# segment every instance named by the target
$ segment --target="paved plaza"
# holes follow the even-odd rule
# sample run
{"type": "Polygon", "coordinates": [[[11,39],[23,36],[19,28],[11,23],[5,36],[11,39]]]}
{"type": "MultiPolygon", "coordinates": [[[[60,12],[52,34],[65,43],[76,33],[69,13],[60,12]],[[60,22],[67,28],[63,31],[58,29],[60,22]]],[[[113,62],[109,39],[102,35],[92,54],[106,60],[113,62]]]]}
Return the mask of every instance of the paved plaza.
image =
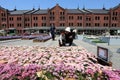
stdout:
{"type": "MultiPolygon", "coordinates": [[[[45,42],[33,42],[33,40],[26,40],[16,39],[12,40],[0,41],[0,46],[5,46],[3,45],[12,46],[34,46],[49,47],[54,47],[58,46],[58,39],[57,37],[55,41],[52,41],[51,39],[45,42]]],[[[113,64],[113,66],[112,64],[113,68],[118,69],[120,69],[120,53],[117,53],[117,49],[119,49],[120,47],[120,46],[111,46],[100,44],[98,45],[100,46],[108,48],[112,53],[111,58],[112,59],[110,59],[113,64]]],[[[89,51],[89,52],[94,54],[97,55],[97,45],[93,45],[89,43],[83,41],[79,39],[75,39],[73,42],[73,45],[71,46],[79,46],[83,47],[89,51]]]]}

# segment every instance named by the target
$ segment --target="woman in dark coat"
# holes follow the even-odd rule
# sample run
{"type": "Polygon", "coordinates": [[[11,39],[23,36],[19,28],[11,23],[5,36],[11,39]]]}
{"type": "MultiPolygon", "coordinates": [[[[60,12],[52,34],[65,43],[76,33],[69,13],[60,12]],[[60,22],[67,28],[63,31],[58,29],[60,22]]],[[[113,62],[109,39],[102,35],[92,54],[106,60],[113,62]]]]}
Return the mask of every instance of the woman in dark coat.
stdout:
{"type": "Polygon", "coordinates": [[[56,30],[55,26],[51,26],[50,31],[52,38],[52,40],[55,40],[55,30],[56,30]]]}

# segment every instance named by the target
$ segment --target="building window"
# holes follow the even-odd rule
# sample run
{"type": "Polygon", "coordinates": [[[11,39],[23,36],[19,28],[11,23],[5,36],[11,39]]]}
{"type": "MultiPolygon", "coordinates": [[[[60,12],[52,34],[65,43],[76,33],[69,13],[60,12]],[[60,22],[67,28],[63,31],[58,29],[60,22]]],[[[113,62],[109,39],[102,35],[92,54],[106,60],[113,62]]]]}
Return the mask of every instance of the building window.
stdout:
{"type": "Polygon", "coordinates": [[[82,23],[77,23],[77,26],[82,26],[82,23]]]}
{"type": "Polygon", "coordinates": [[[11,27],[11,24],[8,25],[11,27]]]}
{"type": "Polygon", "coordinates": [[[101,25],[99,23],[95,23],[95,26],[98,27],[101,25]]]}
{"type": "Polygon", "coordinates": [[[60,23],[60,26],[65,26],[65,23],[60,23]]]}
{"type": "Polygon", "coordinates": [[[73,20],[75,18],[73,16],[69,16],[69,20],[73,20]]]}
{"type": "Polygon", "coordinates": [[[21,27],[21,23],[19,23],[18,22],[17,27],[21,27]]]}
{"type": "Polygon", "coordinates": [[[46,17],[44,16],[42,16],[42,20],[46,20],[46,17]]]}
{"type": "Polygon", "coordinates": [[[38,24],[36,23],[35,22],[33,26],[36,26],[37,28],[38,24]]]}
{"type": "Polygon", "coordinates": [[[50,12],[50,15],[53,16],[54,14],[54,12],[50,12]]]}
{"type": "Polygon", "coordinates": [[[33,20],[38,20],[38,17],[33,17],[33,20]]]}
{"type": "Polygon", "coordinates": [[[3,18],[0,20],[5,21],[6,21],[6,18],[3,18]]]}
{"type": "Polygon", "coordinates": [[[55,26],[55,24],[54,23],[50,23],[50,26],[55,26]]]}
{"type": "Polygon", "coordinates": [[[104,23],[103,25],[104,27],[108,27],[108,23],[104,23]]]}
{"type": "Polygon", "coordinates": [[[27,24],[25,24],[25,27],[27,27],[27,24]]]}
{"type": "Polygon", "coordinates": [[[118,24],[114,23],[113,22],[112,27],[116,27],[117,25],[118,24]]]}
{"type": "Polygon", "coordinates": [[[28,28],[30,26],[29,22],[28,24],[28,28]]]}
{"type": "Polygon", "coordinates": [[[13,17],[10,17],[9,20],[12,21],[13,21],[13,17]]]}
{"type": "Polygon", "coordinates": [[[69,26],[73,26],[73,23],[69,23],[69,26]]]}
{"type": "Polygon", "coordinates": [[[46,23],[42,23],[42,26],[46,26],[46,23]]]}
{"type": "Polygon", "coordinates": [[[82,20],[82,16],[77,16],[77,20],[82,20]]]}
{"type": "Polygon", "coordinates": [[[25,26],[28,27],[31,25],[28,23],[26,23],[25,26]]]}
{"type": "Polygon", "coordinates": [[[1,13],[1,16],[4,17],[6,16],[5,13],[1,13]]]}
{"type": "Polygon", "coordinates": [[[117,16],[119,14],[117,12],[113,12],[113,16],[117,16]]]}
{"type": "Polygon", "coordinates": [[[8,26],[13,27],[14,27],[14,24],[11,24],[8,26]]]}
{"type": "Polygon", "coordinates": [[[50,20],[53,21],[55,20],[55,17],[50,17],[50,20]]]}
{"type": "Polygon", "coordinates": [[[55,12],[50,12],[50,17],[49,17],[51,21],[54,21],[55,20],[54,13],[55,12]]]}
{"type": "Polygon", "coordinates": [[[91,26],[91,23],[86,23],[86,26],[91,26]]]}
{"type": "Polygon", "coordinates": [[[104,16],[104,20],[108,20],[109,19],[108,16],[104,16]]]}
{"type": "Polygon", "coordinates": [[[21,21],[21,17],[17,17],[17,21],[21,21]]]}
{"type": "Polygon", "coordinates": [[[64,12],[60,12],[60,15],[64,15],[65,13],[64,12]]]}
{"type": "Polygon", "coordinates": [[[100,17],[99,16],[95,16],[95,20],[100,20],[100,17]]]}
{"type": "Polygon", "coordinates": [[[91,21],[91,18],[90,17],[86,17],[86,21],[91,21]]]}
{"type": "Polygon", "coordinates": [[[27,17],[26,16],[25,21],[30,21],[29,17],[27,17]]]}
{"type": "Polygon", "coordinates": [[[112,20],[117,20],[117,17],[112,17],[112,20]]]}
{"type": "Polygon", "coordinates": [[[5,28],[6,26],[6,24],[2,24],[2,28],[5,28]]]}
{"type": "Polygon", "coordinates": [[[63,17],[62,15],[60,18],[60,21],[64,21],[65,19],[64,15],[63,17]]]}

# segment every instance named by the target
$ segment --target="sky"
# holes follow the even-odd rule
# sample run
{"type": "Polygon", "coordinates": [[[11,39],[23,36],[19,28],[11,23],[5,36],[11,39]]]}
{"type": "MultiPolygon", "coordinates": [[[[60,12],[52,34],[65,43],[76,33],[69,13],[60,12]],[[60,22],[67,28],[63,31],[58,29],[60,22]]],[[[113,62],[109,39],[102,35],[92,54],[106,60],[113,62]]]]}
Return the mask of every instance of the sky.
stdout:
{"type": "Polygon", "coordinates": [[[16,9],[20,10],[33,9],[33,6],[36,10],[37,9],[40,7],[42,9],[46,9],[54,7],[56,4],[59,4],[61,7],[71,9],[75,9],[79,7],[81,10],[84,6],[86,9],[99,9],[103,8],[103,6],[107,9],[117,6],[119,3],[120,5],[120,0],[0,0],[0,6],[1,6],[7,9],[12,10],[16,8],[16,9]]]}

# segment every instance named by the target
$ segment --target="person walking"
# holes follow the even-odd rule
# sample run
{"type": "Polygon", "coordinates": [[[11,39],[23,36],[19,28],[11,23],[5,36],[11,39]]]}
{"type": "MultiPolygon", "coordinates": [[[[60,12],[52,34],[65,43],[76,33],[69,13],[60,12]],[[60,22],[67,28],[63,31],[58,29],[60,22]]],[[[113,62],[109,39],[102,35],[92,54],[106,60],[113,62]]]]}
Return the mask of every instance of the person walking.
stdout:
{"type": "Polygon", "coordinates": [[[56,30],[55,26],[51,26],[50,31],[52,38],[52,40],[55,40],[55,32],[56,30]]]}

